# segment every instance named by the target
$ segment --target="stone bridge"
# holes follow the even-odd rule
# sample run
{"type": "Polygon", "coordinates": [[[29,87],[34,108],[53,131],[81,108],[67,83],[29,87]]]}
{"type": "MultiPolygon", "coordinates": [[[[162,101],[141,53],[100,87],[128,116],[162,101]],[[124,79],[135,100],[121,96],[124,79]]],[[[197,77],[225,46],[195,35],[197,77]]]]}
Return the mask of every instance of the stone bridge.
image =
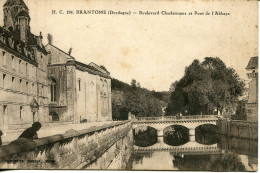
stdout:
{"type": "Polygon", "coordinates": [[[138,127],[145,127],[149,126],[157,130],[157,137],[163,137],[163,130],[167,127],[174,125],[178,125],[186,127],[189,131],[190,141],[195,141],[195,128],[202,125],[208,124],[217,125],[218,118],[217,115],[195,115],[191,116],[175,116],[155,117],[135,117],[132,119],[132,123],[133,129],[137,128],[138,127]]]}

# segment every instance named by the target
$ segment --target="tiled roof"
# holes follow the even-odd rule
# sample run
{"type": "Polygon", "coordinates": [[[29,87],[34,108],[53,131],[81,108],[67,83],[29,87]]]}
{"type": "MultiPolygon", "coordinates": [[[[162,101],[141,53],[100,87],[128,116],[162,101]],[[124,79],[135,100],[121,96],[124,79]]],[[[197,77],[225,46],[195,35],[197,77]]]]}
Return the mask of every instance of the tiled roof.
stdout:
{"type": "Polygon", "coordinates": [[[69,56],[74,59],[75,59],[75,58],[64,51],[57,47],[52,44],[48,43],[45,47],[48,45],[52,46],[53,47],[63,53],[67,55],[68,56],[69,56]]]}
{"type": "Polygon", "coordinates": [[[111,74],[108,72],[108,71],[100,66],[93,62],[89,63],[89,66],[91,66],[98,70],[99,71],[103,73],[111,74]]]}
{"type": "Polygon", "coordinates": [[[258,57],[251,57],[247,66],[246,69],[253,69],[258,68],[258,57]]]}
{"type": "MultiPolygon", "coordinates": [[[[15,30],[11,32],[6,30],[2,27],[0,27],[0,33],[4,33],[7,37],[12,37],[16,43],[17,42],[18,42],[22,44],[26,44],[21,40],[20,39],[20,32],[19,30],[15,30]]],[[[36,46],[42,53],[47,54],[47,51],[46,51],[44,46],[39,46],[37,43],[37,39],[35,35],[30,32],[28,32],[28,40],[27,44],[30,46],[36,46]]]]}
{"type": "Polygon", "coordinates": [[[96,68],[92,66],[82,63],[78,61],[75,61],[76,68],[80,70],[86,71],[92,74],[95,74],[99,75],[103,77],[109,78],[111,77],[107,74],[100,71],[96,68]]]}
{"type": "Polygon", "coordinates": [[[29,51],[31,51],[31,47],[30,46],[26,46],[23,42],[20,42],[14,39],[5,33],[2,33],[0,28],[0,39],[1,39],[0,43],[0,47],[11,53],[20,58],[36,66],[38,66],[38,64],[35,60],[35,57],[30,55],[29,56],[29,51]]]}
{"type": "Polygon", "coordinates": [[[24,8],[28,9],[28,8],[24,2],[23,0],[7,0],[4,5],[5,6],[19,5],[23,6],[24,8]]]}
{"type": "Polygon", "coordinates": [[[45,47],[49,45],[56,49],[57,50],[71,57],[72,57],[72,59],[67,61],[66,65],[73,65],[77,68],[76,69],[83,71],[89,72],[90,74],[94,74],[99,75],[106,78],[110,78],[110,75],[101,71],[93,66],[85,64],[81,62],[75,60],[75,58],[70,55],[59,48],[49,43],[45,47]]]}

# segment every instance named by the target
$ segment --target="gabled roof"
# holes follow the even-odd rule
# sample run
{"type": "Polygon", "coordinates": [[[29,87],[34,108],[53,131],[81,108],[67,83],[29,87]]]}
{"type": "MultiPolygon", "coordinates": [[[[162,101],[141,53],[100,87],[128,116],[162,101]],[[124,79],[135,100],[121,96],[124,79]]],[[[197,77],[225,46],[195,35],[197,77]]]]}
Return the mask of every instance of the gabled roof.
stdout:
{"type": "Polygon", "coordinates": [[[251,57],[247,66],[246,69],[253,69],[258,68],[258,57],[251,57]]]}
{"type": "MultiPolygon", "coordinates": [[[[68,60],[67,61],[66,65],[71,65],[75,66],[77,70],[85,71],[90,73],[91,74],[96,74],[106,78],[110,78],[110,74],[106,72],[104,72],[104,70],[101,71],[95,67],[90,65],[85,64],[81,62],[75,60],[75,58],[70,55],[59,48],[49,43],[44,47],[50,46],[66,55],[72,58],[68,60]]],[[[100,67],[97,65],[96,65],[96,66],[100,67]]]]}
{"type": "Polygon", "coordinates": [[[44,47],[47,47],[49,45],[61,52],[67,55],[68,57],[69,55],[72,59],[76,59],[75,58],[64,51],[50,43],[49,43],[44,47]]]}
{"type": "Polygon", "coordinates": [[[23,0],[7,0],[4,5],[4,8],[6,6],[19,5],[23,6],[24,8],[28,9],[28,8],[24,2],[23,0]]]}

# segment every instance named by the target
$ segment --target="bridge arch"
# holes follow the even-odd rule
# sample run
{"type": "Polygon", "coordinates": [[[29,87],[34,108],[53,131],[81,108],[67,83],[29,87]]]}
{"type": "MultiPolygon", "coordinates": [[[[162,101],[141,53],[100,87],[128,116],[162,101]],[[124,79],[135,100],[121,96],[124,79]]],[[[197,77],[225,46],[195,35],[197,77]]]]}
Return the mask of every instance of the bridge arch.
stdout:
{"type": "Polygon", "coordinates": [[[163,142],[168,145],[173,146],[178,146],[183,145],[188,142],[189,142],[189,129],[186,127],[182,125],[171,125],[167,127],[163,130],[163,142]]]}
{"type": "Polygon", "coordinates": [[[196,126],[195,130],[199,129],[200,128],[204,128],[204,130],[216,131],[218,127],[216,124],[217,123],[203,123],[205,124],[201,124],[197,126],[196,126]]]}
{"type": "Polygon", "coordinates": [[[189,141],[195,141],[195,129],[200,126],[204,124],[209,124],[216,125],[218,118],[216,115],[194,115],[190,116],[186,116],[178,117],[174,116],[162,117],[133,117],[132,122],[132,127],[135,128],[139,126],[148,126],[152,127],[157,130],[157,134],[158,140],[161,140],[163,136],[163,130],[167,127],[173,125],[178,125],[183,126],[189,129],[189,141]]]}
{"type": "Polygon", "coordinates": [[[134,145],[141,147],[144,147],[151,146],[157,143],[158,139],[157,138],[157,130],[155,128],[148,126],[142,126],[134,128],[133,129],[134,145]]]}
{"type": "Polygon", "coordinates": [[[200,144],[209,145],[216,144],[218,141],[218,137],[216,136],[218,127],[214,124],[202,124],[204,125],[197,126],[195,129],[195,141],[200,144]]]}

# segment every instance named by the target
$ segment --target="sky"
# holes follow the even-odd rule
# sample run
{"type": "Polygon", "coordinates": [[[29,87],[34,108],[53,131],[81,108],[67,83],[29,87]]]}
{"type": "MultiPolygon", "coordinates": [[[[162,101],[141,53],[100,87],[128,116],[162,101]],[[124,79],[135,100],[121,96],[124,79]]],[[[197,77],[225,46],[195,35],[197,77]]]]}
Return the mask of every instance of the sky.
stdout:
{"type": "MultiPolygon", "coordinates": [[[[24,0],[30,10],[31,22],[31,30],[36,36],[42,31],[44,39],[43,42],[47,45],[47,33],[53,34],[53,44],[66,52],[72,47],[72,54],[77,60],[87,64],[93,62],[100,65],[104,65],[110,72],[112,77],[127,83],[130,83],[132,79],[136,79],[144,87],[151,90],[162,91],[168,91],[171,83],[181,78],[184,74],[185,67],[190,65],[194,59],[198,59],[202,62],[205,57],[218,57],[224,61],[228,67],[234,68],[241,78],[246,78],[246,73],[245,68],[250,58],[258,55],[258,23],[257,14],[258,10],[257,1],[247,1],[243,0],[233,1],[204,0],[198,1],[187,0],[179,1],[172,1],[144,0],[140,1],[134,0],[119,1],[115,0],[111,1],[71,0],[24,0]],[[76,10],[95,10],[132,11],[131,15],[76,14],[76,10]],[[186,12],[187,15],[139,15],[139,11],[159,11],[186,12]],[[221,11],[225,13],[231,13],[227,16],[221,15],[195,15],[195,11],[202,13],[203,12],[221,11]],[[52,10],[63,10],[64,13],[68,10],[74,11],[74,14],[52,14],[52,10]],[[190,11],[194,15],[188,15],[190,11]],[[132,13],[137,11],[137,15],[132,13]]],[[[3,25],[3,12],[0,10],[0,25],[3,25]]],[[[0,5],[2,6],[5,0],[1,0],[0,5]]]]}

